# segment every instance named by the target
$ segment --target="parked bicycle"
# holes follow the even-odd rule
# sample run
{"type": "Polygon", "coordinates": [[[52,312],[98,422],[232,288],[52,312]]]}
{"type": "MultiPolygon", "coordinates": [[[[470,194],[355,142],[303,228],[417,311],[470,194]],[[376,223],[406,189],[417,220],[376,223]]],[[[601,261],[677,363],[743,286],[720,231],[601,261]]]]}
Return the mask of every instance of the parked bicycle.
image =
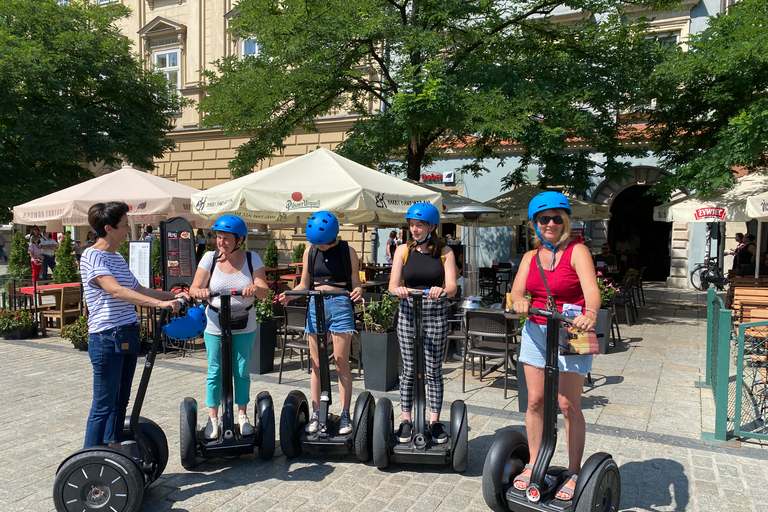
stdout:
{"type": "Polygon", "coordinates": [[[729,280],[724,276],[716,258],[705,257],[705,261],[696,265],[690,274],[690,281],[692,286],[696,289],[702,291],[706,291],[713,284],[718,290],[722,291],[729,280]]]}

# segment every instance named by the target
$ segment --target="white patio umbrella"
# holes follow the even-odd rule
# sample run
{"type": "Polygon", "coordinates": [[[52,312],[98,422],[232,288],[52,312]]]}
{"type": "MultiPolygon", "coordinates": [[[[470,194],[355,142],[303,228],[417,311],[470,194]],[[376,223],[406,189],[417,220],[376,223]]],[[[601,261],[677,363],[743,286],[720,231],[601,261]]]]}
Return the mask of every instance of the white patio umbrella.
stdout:
{"type": "Polygon", "coordinates": [[[190,197],[197,189],[138,170],[127,165],[120,169],[14,207],[13,212],[13,223],[26,225],[43,224],[53,221],[58,221],[67,226],[88,226],[87,212],[92,205],[99,202],[124,201],[131,209],[128,215],[132,223],[146,223],[155,222],[167,216],[184,216],[197,227],[202,227],[203,218],[192,215],[190,197]]]}
{"type": "Polygon", "coordinates": [[[768,199],[768,175],[761,173],[751,173],[737,179],[734,188],[718,195],[707,198],[701,198],[689,196],[658,206],[654,208],[654,220],[665,222],[747,222],[751,216],[747,213],[748,203],[752,205],[750,212],[757,213],[761,201],[768,199]]]}
{"type": "MultiPolygon", "coordinates": [[[[768,221],[768,177],[763,174],[754,176],[754,179],[761,182],[764,186],[758,185],[755,189],[746,199],[746,213],[748,217],[758,220],[757,247],[762,247],[762,223],[768,221]]],[[[759,276],[760,260],[758,255],[758,260],[755,267],[755,277],[759,276]]]]}
{"type": "Polygon", "coordinates": [[[326,210],[335,214],[340,222],[361,225],[392,225],[403,222],[408,208],[416,202],[429,202],[441,209],[441,195],[437,192],[433,192],[354,162],[326,149],[322,148],[303,156],[245,176],[192,195],[193,212],[207,218],[213,218],[226,214],[236,214],[248,222],[276,225],[302,225],[315,211],[326,210]]]}
{"type": "MultiPolygon", "coordinates": [[[[480,226],[498,226],[521,225],[526,223],[528,219],[528,206],[533,197],[547,190],[529,185],[523,185],[485,202],[484,205],[504,211],[499,215],[489,215],[481,217],[478,222],[480,226]]],[[[602,205],[570,197],[568,199],[571,206],[571,219],[576,220],[587,221],[609,219],[610,215],[609,209],[602,205]]]]}

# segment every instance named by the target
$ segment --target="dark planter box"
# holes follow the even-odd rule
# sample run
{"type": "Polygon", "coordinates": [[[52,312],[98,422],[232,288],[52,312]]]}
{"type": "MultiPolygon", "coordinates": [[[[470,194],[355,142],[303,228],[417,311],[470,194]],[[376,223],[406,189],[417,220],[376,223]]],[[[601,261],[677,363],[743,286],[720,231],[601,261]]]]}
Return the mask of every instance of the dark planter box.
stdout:
{"type": "Polygon", "coordinates": [[[3,338],[8,339],[18,340],[23,339],[28,339],[32,338],[37,337],[37,324],[35,323],[32,328],[23,330],[19,328],[13,330],[2,334],[3,338]]]}
{"type": "Polygon", "coordinates": [[[277,333],[277,320],[273,319],[272,320],[257,323],[253,345],[253,352],[250,367],[250,373],[257,374],[262,374],[272,372],[273,368],[276,345],[277,333]]]}
{"type": "Polygon", "coordinates": [[[83,342],[85,343],[80,343],[74,344],[73,342],[73,347],[81,351],[87,351],[88,349],[88,342],[83,342]]]}
{"type": "Polygon", "coordinates": [[[610,336],[610,327],[609,320],[611,311],[607,308],[601,308],[598,312],[596,320],[595,329],[598,338],[598,342],[601,354],[608,354],[608,340],[610,336]]]}
{"type": "Polygon", "coordinates": [[[364,372],[365,389],[379,391],[389,391],[395,388],[397,384],[398,368],[400,353],[397,335],[395,331],[385,333],[361,332],[362,357],[364,372]]]}

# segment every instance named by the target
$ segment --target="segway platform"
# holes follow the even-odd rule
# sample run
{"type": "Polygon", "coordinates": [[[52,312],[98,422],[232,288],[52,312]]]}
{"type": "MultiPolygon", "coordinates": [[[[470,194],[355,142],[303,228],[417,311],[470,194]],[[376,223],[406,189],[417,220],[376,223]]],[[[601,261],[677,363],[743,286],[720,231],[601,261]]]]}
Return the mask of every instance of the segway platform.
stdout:
{"type": "Polygon", "coordinates": [[[328,358],[327,336],[325,328],[324,296],[348,296],[349,291],[325,291],[321,290],[299,291],[285,291],[286,295],[315,296],[315,308],[321,395],[319,406],[319,427],[316,433],[305,433],[305,428],[310,419],[310,405],[305,394],[298,390],[291,391],[286,398],[281,412],[280,429],[280,443],[283,453],[289,458],[298,457],[304,450],[321,453],[356,454],[361,461],[366,462],[372,458],[372,445],[374,413],[376,405],[373,396],[366,390],[355,399],[351,433],[339,435],[340,417],[329,412],[329,408],[332,404],[332,399],[328,358]]]}
{"type": "Polygon", "coordinates": [[[232,359],[231,302],[231,297],[241,295],[239,291],[230,291],[211,295],[221,297],[220,318],[221,335],[222,403],[220,408],[221,424],[218,438],[206,440],[203,427],[199,429],[197,424],[198,409],[196,399],[189,397],[184,398],[180,407],[180,454],[182,466],[186,469],[194,468],[198,458],[206,459],[250,454],[257,450],[259,458],[266,460],[273,458],[275,446],[275,431],[274,408],[271,395],[266,391],[259,392],[255,401],[252,418],[254,434],[246,435],[241,434],[235,418],[232,359]]]}

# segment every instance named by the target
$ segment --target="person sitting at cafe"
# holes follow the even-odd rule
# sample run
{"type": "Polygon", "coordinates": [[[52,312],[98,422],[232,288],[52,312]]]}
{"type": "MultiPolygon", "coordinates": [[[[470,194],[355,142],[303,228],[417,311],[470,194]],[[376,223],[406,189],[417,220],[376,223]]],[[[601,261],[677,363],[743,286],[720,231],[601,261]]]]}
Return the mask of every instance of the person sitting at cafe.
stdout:
{"type": "Polygon", "coordinates": [[[612,254],[610,250],[610,244],[604,243],[601,247],[601,253],[594,256],[595,267],[598,269],[606,268],[608,269],[615,268],[617,264],[617,259],[616,255],[612,254]]]}

